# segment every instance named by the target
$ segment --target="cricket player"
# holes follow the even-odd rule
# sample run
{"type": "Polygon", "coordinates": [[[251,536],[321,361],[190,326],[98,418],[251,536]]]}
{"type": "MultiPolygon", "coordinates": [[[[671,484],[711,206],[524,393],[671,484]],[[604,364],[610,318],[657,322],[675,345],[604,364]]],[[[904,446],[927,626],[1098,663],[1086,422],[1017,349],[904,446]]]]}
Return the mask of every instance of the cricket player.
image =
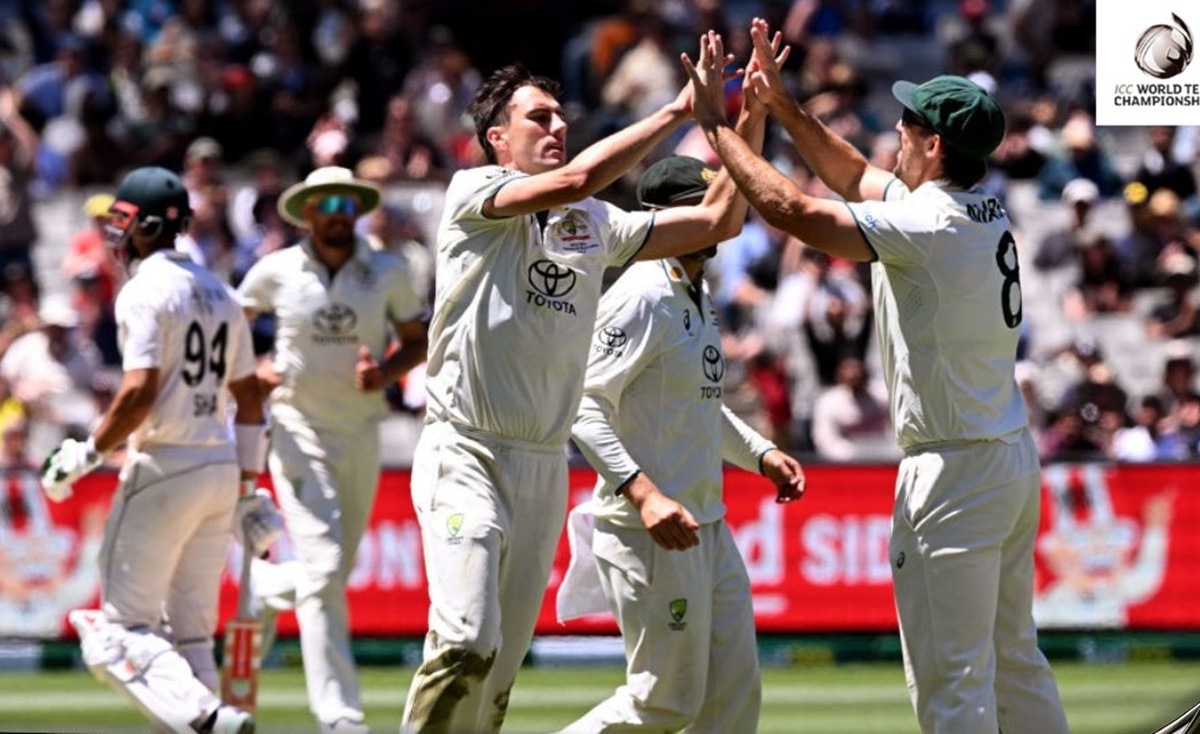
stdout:
{"type": "MultiPolygon", "coordinates": [[[[827,253],[871,265],[880,346],[897,440],[904,453],[899,469],[890,542],[893,581],[908,685],[919,724],[924,733],[995,734],[999,731],[1065,734],[1068,729],[1054,677],[1038,645],[1032,611],[1035,540],[1040,512],[1040,467],[1023,400],[1014,376],[1016,348],[1022,316],[1017,249],[1002,202],[973,188],[986,174],[987,158],[1005,136],[1001,106],[989,93],[963,77],[941,76],[919,85],[898,81],[892,92],[902,105],[899,158],[893,173],[872,167],[851,145],[804,112],[786,90],[778,65],[767,61],[751,78],[759,98],[787,131],[810,167],[845,202],[809,197],[759,155],[720,117],[720,90],[690,70],[696,89],[696,119],[740,188],[768,223],[827,253]]],[[[767,22],[755,18],[750,29],[756,51],[767,49],[767,22]]]]}
{"type": "Polygon", "coordinates": [[[355,233],[355,221],[380,205],[380,191],[342,167],[322,167],[282,193],[278,205],[281,216],[309,232],[297,245],[268,254],[249,269],[238,289],[244,306],[252,313],[275,313],[277,327],[274,352],[259,365],[259,379],[270,400],[273,429],[269,467],[297,559],[283,564],[254,563],[254,588],[264,595],[264,618],[273,610],[295,606],[310,706],[322,732],[365,732],[364,712],[351,648],[346,586],[375,498],[381,466],[379,424],[388,411],[382,388],[424,360],[426,348],[425,306],[405,262],[393,254],[377,251],[355,233]],[[395,338],[401,347],[384,356],[395,338]]]}
{"type": "MultiPolygon", "coordinates": [[[[120,255],[139,261],[136,271],[120,290],[115,306],[123,358],[123,378],[112,404],[86,442],[68,439],[46,459],[42,472],[43,488],[53,501],[69,498],[73,481],[102,463],[104,456],[128,440],[127,455],[100,552],[102,611],[78,610],[68,616],[80,636],[84,661],[97,678],[125,694],[150,719],[154,731],[181,734],[200,732],[250,734],[255,728],[250,714],[222,704],[215,694],[217,675],[211,647],[217,620],[219,585],[232,526],[241,528],[246,514],[270,513],[252,487],[265,461],[267,437],[248,324],[233,291],[210,272],[174,249],[175,238],[185,230],[190,214],[187,192],[176,173],[148,166],[128,173],[117,189],[107,236],[120,255]],[[228,424],[227,390],[236,400],[234,441],[228,424]],[[239,501],[239,475],[249,490],[246,501],[239,501]],[[161,626],[165,609],[169,631],[161,626]]],[[[254,553],[264,549],[274,537],[242,539],[254,553]]]]}
{"type": "MultiPolygon", "coordinates": [[[[761,702],[761,681],[749,576],[724,516],[722,459],[768,477],[778,486],[777,502],[788,503],[804,494],[804,476],[800,465],[736,417],[722,402],[723,358],[716,311],[703,278],[704,263],[716,253],[716,244],[699,252],[631,266],[601,298],[580,408],[573,430],[574,440],[600,476],[591,503],[596,525],[590,548],[604,593],[623,633],[627,662],[626,684],[562,732],[576,734],[607,732],[756,732],[761,702]]],[[[638,185],[639,203],[653,211],[696,202],[717,173],[695,158],[672,156],[649,167],[638,185]]],[[[559,589],[559,596],[584,595],[569,577],[559,589]]]]}
{"type": "MultiPolygon", "coordinates": [[[[414,458],[412,496],[421,529],[431,607],[423,661],[414,676],[400,730],[409,734],[497,732],[503,723],[510,691],[533,634],[565,514],[568,482],[565,446],[580,399],[589,342],[606,267],[682,254],[736,235],[747,211],[726,175],[718,176],[699,205],[657,212],[627,212],[591,197],[629,170],[690,115],[690,88],[652,115],[587,147],[568,164],[566,157],[567,124],[555,83],[515,65],[499,69],[483,83],[469,107],[489,165],[457,172],[448,188],[437,244],[435,301],[427,379],[427,418],[414,458]]],[[[742,114],[739,127],[764,122],[742,114]]]]}

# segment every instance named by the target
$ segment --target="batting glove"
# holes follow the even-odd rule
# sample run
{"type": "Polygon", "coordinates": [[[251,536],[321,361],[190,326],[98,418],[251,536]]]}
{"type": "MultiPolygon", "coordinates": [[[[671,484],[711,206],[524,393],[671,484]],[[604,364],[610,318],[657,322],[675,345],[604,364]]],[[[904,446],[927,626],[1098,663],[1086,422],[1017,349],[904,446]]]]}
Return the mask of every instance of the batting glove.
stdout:
{"type": "Polygon", "coordinates": [[[90,437],[84,442],[69,438],[64,440],[60,446],[52,451],[43,463],[40,473],[40,479],[43,490],[49,499],[55,502],[61,502],[72,496],[72,484],[80,477],[93,470],[102,463],[103,457],[96,451],[93,439],[90,437]]]}
{"type": "Polygon", "coordinates": [[[258,488],[251,493],[245,494],[238,499],[233,520],[233,533],[236,540],[253,556],[258,557],[267,552],[284,530],[284,521],[268,491],[263,488],[258,488]]]}

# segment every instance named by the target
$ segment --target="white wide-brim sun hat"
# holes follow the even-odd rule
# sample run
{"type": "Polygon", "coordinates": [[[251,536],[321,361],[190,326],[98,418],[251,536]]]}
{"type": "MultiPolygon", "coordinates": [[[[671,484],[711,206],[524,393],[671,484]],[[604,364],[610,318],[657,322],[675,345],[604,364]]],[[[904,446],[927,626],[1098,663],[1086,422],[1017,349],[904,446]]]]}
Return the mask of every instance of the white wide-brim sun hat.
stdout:
{"type": "Polygon", "coordinates": [[[303,216],[303,205],[310,197],[343,194],[355,196],[361,203],[360,215],[373,211],[379,206],[381,199],[381,190],[372,183],[355,178],[353,172],[348,168],[331,166],[314,169],[302,182],[295,184],[284,191],[278,202],[278,211],[285,220],[297,226],[307,226],[303,216]]]}

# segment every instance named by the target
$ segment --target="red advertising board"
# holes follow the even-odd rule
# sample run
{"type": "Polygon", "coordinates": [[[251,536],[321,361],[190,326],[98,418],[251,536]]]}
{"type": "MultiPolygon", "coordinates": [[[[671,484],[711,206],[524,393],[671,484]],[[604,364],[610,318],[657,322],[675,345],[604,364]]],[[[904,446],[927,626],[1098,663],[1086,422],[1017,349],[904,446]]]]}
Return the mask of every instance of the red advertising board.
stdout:
{"type": "MultiPolygon", "coordinates": [[[[1200,630],[1200,537],[1187,529],[1200,526],[1200,466],[1053,465],[1044,470],[1042,527],[1037,548],[1037,616],[1041,627],[1200,630]]],[[[763,478],[732,468],[726,476],[728,519],[751,575],[758,628],[765,632],[890,631],[895,629],[887,548],[895,467],[814,465],[807,467],[808,493],[801,503],[775,505],[772,488],[763,478]]],[[[93,475],[78,483],[73,499],[58,505],[45,502],[32,474],[10,475],[0,530],[0,636],[51,637],[66,635],[65,615],[68,610],[97,604],[96,552],[116,480],[112,474],[93,475]]],[[[382,477],[378,500],[349,582],[353,632],[363,636],[416,636],[425,633],[427,606],[419,529],[409,499],[409,472],[388,470],[382,477]]],[[[568,544],[563,538],[537,626],[540,634],[613,632],[616,628],[606,614],[561,624],[555,618],[555,594],[569,560],[568,544]]],[[[222,620],[234,615],[238,548],[231,547],[222,592],[222,620]]],[[[588,498],[595,475],[588,469],[574,469],[571,474],[572,505],[588,498]]],[[[285,613],[280,619],[281,634],[295,633],[294,616],[285,613]]],[[[288,558],[291,550],[284,540],[276,554],[288,558]]]]}

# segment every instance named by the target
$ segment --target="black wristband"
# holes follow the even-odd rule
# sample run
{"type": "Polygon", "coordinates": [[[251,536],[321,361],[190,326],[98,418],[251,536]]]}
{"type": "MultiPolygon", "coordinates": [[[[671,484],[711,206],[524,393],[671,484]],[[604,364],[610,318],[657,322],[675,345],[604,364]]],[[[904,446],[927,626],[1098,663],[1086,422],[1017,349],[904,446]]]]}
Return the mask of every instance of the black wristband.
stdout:
{"type": "Polygon", "coordinates": [[[765,476],[764,466],[763,462],[766,455],[778,447],[772,447],[765,450],[758,455],[758,473],[765,476]]]}
{"type": "Polygon", "coordinates": [[[620,496],[624,494],[627,487],[642,471],[638,469],[631,474],[615,489],[614,494],[620,496]]]}

